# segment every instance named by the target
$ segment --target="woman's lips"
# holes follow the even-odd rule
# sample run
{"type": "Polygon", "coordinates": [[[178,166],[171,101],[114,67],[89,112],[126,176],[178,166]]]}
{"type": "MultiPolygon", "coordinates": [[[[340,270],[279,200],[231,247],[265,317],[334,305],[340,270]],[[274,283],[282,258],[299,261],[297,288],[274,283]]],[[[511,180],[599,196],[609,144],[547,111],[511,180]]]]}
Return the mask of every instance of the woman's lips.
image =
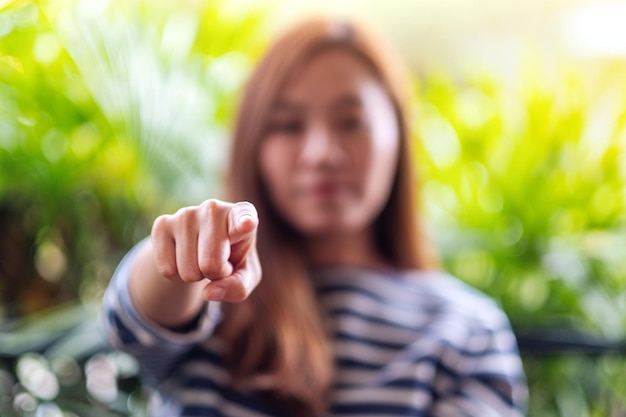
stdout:
{"type": "Polygon", "coordinates": [[[326,199],[335,198],[341,195],[346,192],[349,188],[347,184],[335,181],[324,181],[320,182],[317,182],[310,185],[301,187],[300,189],[302,195],[321,199],[326,199]]]}

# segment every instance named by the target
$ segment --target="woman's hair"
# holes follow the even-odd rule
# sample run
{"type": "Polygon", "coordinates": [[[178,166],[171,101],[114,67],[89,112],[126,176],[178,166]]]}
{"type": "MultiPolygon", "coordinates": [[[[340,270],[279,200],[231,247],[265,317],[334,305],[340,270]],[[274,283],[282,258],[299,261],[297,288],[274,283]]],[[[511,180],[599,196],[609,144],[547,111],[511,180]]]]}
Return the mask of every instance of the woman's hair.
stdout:
{"type": "Polygon", "coordinates": [[[256,205],[260,220],[257,242],[263,273],[263,280],[246,301],[235,305],[224,304],[224,317],[219,331],[224,340],[229,369],[235,383],[266,392],[273,403],[294,415],[303,416],[321,415],[325,410],[327,395],[332,380],[334,364],[323,314],[318,310],[316,296],[307,274],[307,263],[298,247],[298,239],[273,208],[261,176],[259,166],[259,146],[264,137],[272,108],[292,74],[306,64],[314,55],[331,48],[343,50],[361,59],[372,71],[386,91],[395,109],[400,135],[400,154],[397,170],[389,199],[375,223],[377,243],[382,254],[397,268],[425,269],[428,261],[417,217],[416,178],[411,165],[410,135],[407,123],[407,93],[410,87],[402,64],[380,37],[355,24],[326,18],[316,18],[300,23],[279,37],[259,63],[245,88],[235,125],[229,176],[228,197],[234,201],[247,200],[256,205]]]}

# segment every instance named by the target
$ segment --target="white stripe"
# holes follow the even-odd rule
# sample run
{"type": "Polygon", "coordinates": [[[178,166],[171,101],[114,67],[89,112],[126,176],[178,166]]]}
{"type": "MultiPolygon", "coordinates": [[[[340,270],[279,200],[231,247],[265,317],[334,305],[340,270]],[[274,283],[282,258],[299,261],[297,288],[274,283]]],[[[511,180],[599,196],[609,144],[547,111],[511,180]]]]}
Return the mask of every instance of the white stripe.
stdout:
{"type": "Polygon", "coordinates": [[[345,308],[350,305],[350,309],[359,313],[373,318],[377,318],[391,322],[403,327],[409,325],[419,328],[429,323],[434,319],[435,315],[417,309],[413,310],[404,309],[375,300],[359,293],[350,293],[348,297],[346,294],[335,293],[324,298],[323,302],[328,311],[345,308]]]}
{"type": "Polygon", "coordinates": [[[469,416],[473,417],[477,416],[484,417],[524,417],[518,410],[510,409],[510,408],[501,413],[497,412],[486,404],[477,403],[465,398],[459,397],[455,397],[453,398],[447,398],[435,404],[433,408],[433,415],[438,417],[461,416],[469,416]]]}
{"type": "Polygon", "coordinates": [[[417,363],[411,364],[395,362],[387,365],[379,371],[370,370],[348,369],[338,372],[336,376],[336,382],[343,384],[351,384],[363,386],[381,385],[394,380],[407,379],[413,379],[416,381],[427,383],[434,379],[436,368],[431,362],[421,361],[417,363]]]}
{"type": "MultiPolygon", "coordinates": [[[[471,367],[473,372],[488,373],[512,375],[517,375],[522,367],[521,360],[516,354],[510,353],[494,353],[492,354],[483,356],[479,358],[475,358],[471,363],[475,365],[471,367]]],[[[470,368],[470,364],[469,362],[467,367],[470,368]]]]}
{"type": "MultiPolygon", "coordinates": [[[[382,301],[385,306],[389,300],[394,300],[396,304],[402,306],[405,310],[414,306],[419,306],[423,308],[430,308],[443,305],[439,296],[428,292],[424,293],[408,290],[405,286],[404,289],[384,285],[380,285],[380,277],[377,284],[368,286],[367,283],[359,282],[352,283],[346,282],[340,282],[349,286],[347,289],[332,289],[333,285],[329,284],[329,292],[321,295],[323,299],[336,295],[342,295],[351,297],[357,295],[364,296],[371,300],[382,301]],[[360,287],[365,291],[359,291],[360,287]]],[[[341,281],[334,281],[335,284],[341,281]]]]}
{"type": "MultiPolygon", "coordinates": [[[[506,351],[517,350],[517,340],[514,335],[512,331],[504,330],[500,330],[492,336],[491,348],[493,348],[506,351]]],[[[472,342],[472,340],[469,341],[472,342]]]]}
{"type": "Polygon", "coordinates": [[[358,404],[364,403],[386,405],[393,405],[420,408],[427,408],[432,400],[430,393],[427,391],[414,388],[409,389],[399,388],[388,389],[382,388],[360,388],[356,389],[341,389],[334,392],[333,399],[333,403],[341,405],[358,404]]]}
{"type": "Polygon", "coordinates": [[[481,354],[488,350],[495,350],[507,352],[513,351],[517,351],[517,341],[512,331],[503,329],[496,332],[483,331],[477,334],[473,334],[465,344],[462,350],[470,354],[481,354]]]}
{"type": "Polygon", "coordinates": [[[216,393],[211,391],[203,390],[186,390],[180,396],[182,403],[187,406],[191,405],[196,406],[213,407],[219,410],[224,416],[243,417],[266,417],[266,414],[260,413],[233,403],[226,400],[216,393]]]}
{"type": "Polygon", "coordinates": [[[343,333],[357,337],[363,337],[371,340],[402,345],[406,345],[411,343],[420,335],[416,330],[411,330],[404,328],[395,327],[385,324],[374,323],[360,317],[349,315],[337,317],[336,322],[343,333]]]}
{"type": "Polygon", "coordinates": [[[401,352],[394,350],[381,348],[359,342],[342,340],[335,342],[335,352],[338,358],[343,359],[356,360],[368,364],[380,366],[383,366],[392,362],[401,352]]]}

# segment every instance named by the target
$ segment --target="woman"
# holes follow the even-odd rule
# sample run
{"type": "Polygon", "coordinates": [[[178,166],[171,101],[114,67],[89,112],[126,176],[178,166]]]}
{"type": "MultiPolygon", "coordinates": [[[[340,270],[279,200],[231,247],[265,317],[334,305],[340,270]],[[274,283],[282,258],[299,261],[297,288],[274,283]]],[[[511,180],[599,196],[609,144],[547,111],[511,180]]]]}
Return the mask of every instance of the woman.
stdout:
{"type": "Polygon", "coordinates": [[[235,127],[227,199],[204,202],[155,219],[151,237],[135,247],[120,264],[105,297],[107,334],[114,345],[135,355],[159,392],[160,403],[153,407],[153,416],[320,416],[325,415],[520,416],[526,394],[522,366],[507,318],[491,300],[430,266],[427,246],[421,238],[416,213],[405,93],[408,89],[402,67],[380,39],[359,26],[318,18],[300,24],[278,39],[260,62],[245,89],[235,127]]]}

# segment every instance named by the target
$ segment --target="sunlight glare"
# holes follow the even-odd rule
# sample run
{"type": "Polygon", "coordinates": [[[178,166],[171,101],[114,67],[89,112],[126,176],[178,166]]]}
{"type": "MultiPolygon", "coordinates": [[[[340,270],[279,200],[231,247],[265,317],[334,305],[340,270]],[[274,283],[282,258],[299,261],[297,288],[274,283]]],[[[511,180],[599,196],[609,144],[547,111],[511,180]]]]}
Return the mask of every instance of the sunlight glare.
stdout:
{"type": "Polygon", "coordinates": [[[562,27],[566,46],[574,52],[583,56],[597,56],[618,57],[626,55],[626,26],[624,22],[626,18],[626,4],[616,3],[610,3],[589,5],[569,12],[564,17],[562,27]]]}

